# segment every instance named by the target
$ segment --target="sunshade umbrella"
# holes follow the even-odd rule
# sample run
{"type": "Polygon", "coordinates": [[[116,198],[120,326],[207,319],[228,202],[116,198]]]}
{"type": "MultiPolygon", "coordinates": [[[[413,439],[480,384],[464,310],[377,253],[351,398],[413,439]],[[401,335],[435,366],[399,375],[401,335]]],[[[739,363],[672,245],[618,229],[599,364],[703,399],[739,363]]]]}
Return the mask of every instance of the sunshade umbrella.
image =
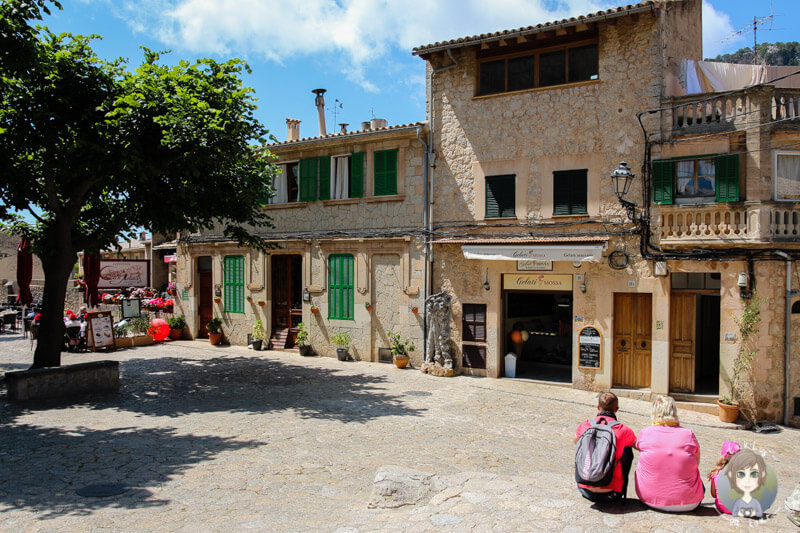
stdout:
{"type": "Polygon", "coordinates": [[[99,302],[99,297],[97,288],[100,276],[100,257],[94,255],[84,254],[84,277],[86,285],[85,299],[89,307],[95,307],[99,302]]]}
{"type": "Polygon", "coordinates": [[[29,305],[32,301],[32,296],[30,288],[30,284],[32,279],[33,262],[30,244],[27,240],[23,238],[20,243],[17,250],[17,282],[19,286],[19,292],[17,296],[16,302],[24,306],[29,305]]]}

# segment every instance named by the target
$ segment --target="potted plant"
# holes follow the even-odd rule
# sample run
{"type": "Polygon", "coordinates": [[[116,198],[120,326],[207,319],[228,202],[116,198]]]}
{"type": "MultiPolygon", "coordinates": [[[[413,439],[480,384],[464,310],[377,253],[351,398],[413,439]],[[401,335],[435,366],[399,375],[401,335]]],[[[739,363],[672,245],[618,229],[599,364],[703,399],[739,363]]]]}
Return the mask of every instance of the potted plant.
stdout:
{"type": "Polygon", "coordinates": [[[206,329],[208,330],[210,343],[212,345],[218,345],[221,343],[222,335],[222,319],[218,317],[213,317],[206,325],[206,329]]]}
{"type": "Polygon", "coordinates": [[[298,332],[296,336],[296,344],[298,345],[301,356],[309,356],[313,355],[313,350],[308,341],[309,336],[307,326],[302,321],[298,326],[298,332]]]}
{"type": "Polygon", "coordinates": [[[186,326],[185,316],[182,314],[178,316],[168,317],[167,320],[170,330],[169,336],[173,340],[179,340],[183,338],[184,329],[186,326]]]}
{"type": "Polygon", "coordinates": [[[410,353],[414,351],[415,347],[412,341],[407,339],[408,340],[402,341],[400,333],[394,333],[390,331],[388,335],[390,342],[394,364],[399,368],[404,368],[408,365],[410,358],[410,353]]]}
{"type": "Polygon", "coordinates": [[[125,347],[133,347],[133,339],[129,336],[132,328],[130,323],[121,323],[121,324],[114,326],[115,346],[116,348],[125,347]]]}
{"type": "Polygon", "coordinates": [[[370,302],[365,302],[365,307],[367,311],[371,311],[371,309],[372,307],[370,302]]]}
{"type": "Polygon", "coordinates": [[[319,309],[316,305],[312,305],[310,309],[312,313],[313,314],[317,314],[319,313],[319,309]]]}
{"type": "Polygon", "coordinates": [[[133,318],[129,321],[132,330],[134,334],[133,341],[133,346],[149,345],[155,343],[153,336],[148,333],[150,329],[150,320],[146,317],[139,317],[133,318]]]}
{"type": "Polygon", "coordinates": [[[334,332],[331,337],[331,341],[336,345],[337,349],[336,348],[337,358],[341,361],[346,361],[348,358],[348,348],[351,342],[351,337],[348,331],[343,331],[341,332],[334,332]]]}
{"type": "Polygon", "coordinates": [[[740,339],[740,345],[737,354],[732,363],[730,387],[730,394],[719,399],[718,403],[720,420],[724,422],[735,422],[738,418],[741,407],[740,403],[742,399],[744,377],[750,371],[754,357],[757,353],[754,336],[758,333],[760,322],[760,307],[765,300],[756,298],[754,293],[752,298],[746,301],[740,317],[734,319],[739,329],[740,339]]]}
{"type": "Polygon", "coordinates": [[[263,341],[266,340],[266,336],[264,328],[263,323],[260,319],[257,319],[253,325],[252,332],[252,346],[254,351],[260,351],[262,348],[263,341]]]}

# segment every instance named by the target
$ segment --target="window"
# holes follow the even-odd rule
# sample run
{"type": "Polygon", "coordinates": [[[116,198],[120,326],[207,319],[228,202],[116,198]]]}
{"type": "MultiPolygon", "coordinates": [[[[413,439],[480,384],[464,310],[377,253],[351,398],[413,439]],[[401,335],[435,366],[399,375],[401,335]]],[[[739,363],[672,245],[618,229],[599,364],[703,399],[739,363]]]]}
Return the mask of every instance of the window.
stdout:
{"type": "Polygon", "coordinates": [[[273,184],[274,192],[267,202],[270,204],[278,204],[289,203],[298,201],[298,162],[293,162],[280,165],[280,172],[275,178],[273,184]]]}
{"type": "Polygon", "coordinates": [[[800,152],[775,152],[773,168],[775,169],[775,200],[800,201],[800,152]]]}
{"type": "Polygon", "coordinates": [[[354,154],[342,156],[336,156],[331,159],[330,199],[360,198],[363,194],[363,153],[354,153],[354,154]]]}
{"type": "Polygon", "coordinates": [[[330,256],[328,266],[329,273],[328,288],[329,292],[328,297],[328,317],[331,319],[354,320],[354,256],[349,254],[336,254],[330,256]]]}
{"type": "MultiPolygon", "coordinates": [[[[462,340],[465,342],[486,343],[486,304],[471,304],[465,303],[462,307],[462,340]]],[[[466,368],[481,369],[486,369],[486,346],[478,344],[462,344],[462,366],[466,368]]]]}
{"type": "Polygon", "coordinates": [[[478,95],[486,95],[579,82],[599,79],[598,45],[584,41],[578,44],[556,47],[549,47],[541,51],[521,51],[509,54],[502,58],[492,57],[479,58],[478,95]]]}
{"type": "Polygon", "coordinates": [[[662,160],[654,161],[652,166],[653,204],[677,204],[700,203],[713,201],[722,202],[733,202],[739,200],[739,157],[734,154],[662,160]]]}
{"type": "Polygon", "coordinates": [[[225,256],[223,264],[224,298],[224,312],[231,313],[244,313],[244,256],[239,255],[235,256],[225,256]]]}
{"type": "Polygon", "coordinates": [[[485,180],[486,186],[486,195],[485,218],[509,218],[515,216],[515,174],[486,176],[485,180]]]}
{"type": "Polygon", "coordinates": [[[554,193],[553,204],[553,215],[584,215],[588,213],[587,208],[587,169],[576,170],[553,171],[553,189],[554,193]]]}
{"type": "Polygon", "coordinates": [[[393,195],[397,195],[397,169],[398,149],[374,151],[374,196],[393,195]]]}

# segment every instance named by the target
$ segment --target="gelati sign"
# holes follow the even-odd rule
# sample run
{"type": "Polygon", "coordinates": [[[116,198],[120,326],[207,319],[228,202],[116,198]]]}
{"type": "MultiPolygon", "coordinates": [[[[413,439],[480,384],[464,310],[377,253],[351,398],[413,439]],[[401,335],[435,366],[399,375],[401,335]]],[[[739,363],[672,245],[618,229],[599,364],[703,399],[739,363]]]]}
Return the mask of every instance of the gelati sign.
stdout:
{"type": "Polygon", "coordinates": [[[149,286],[149,260],[100,260],[100,277],[98,283],[98,289],[116,289],[132,287],[145,287],[149,286]]]}
{"type": "Polygon", "coordinates": [[[572,291],[572,287],[573,276],[561,274],[505,274],[503,278],[503,288],[507,290],[553,291],[572,291]]]}

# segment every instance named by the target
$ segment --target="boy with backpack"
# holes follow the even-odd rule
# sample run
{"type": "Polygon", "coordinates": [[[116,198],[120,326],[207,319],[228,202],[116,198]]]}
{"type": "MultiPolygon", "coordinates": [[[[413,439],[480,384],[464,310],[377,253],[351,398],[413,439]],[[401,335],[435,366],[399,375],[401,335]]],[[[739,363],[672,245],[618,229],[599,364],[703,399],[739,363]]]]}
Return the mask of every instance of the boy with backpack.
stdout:
{"type": "Polygon", "coordinates": [[[633,459],[632,448],[636,441],[635,431],[617,421],[618,399],[612,392],[603,392],[598,399],[598,412],[595,418],[586,420],[577,428],[575,437],[576,453],[575,476],[579,491],[583,497],[597,503],[618,501],[626,497],[629,474],[633,459]]]}

